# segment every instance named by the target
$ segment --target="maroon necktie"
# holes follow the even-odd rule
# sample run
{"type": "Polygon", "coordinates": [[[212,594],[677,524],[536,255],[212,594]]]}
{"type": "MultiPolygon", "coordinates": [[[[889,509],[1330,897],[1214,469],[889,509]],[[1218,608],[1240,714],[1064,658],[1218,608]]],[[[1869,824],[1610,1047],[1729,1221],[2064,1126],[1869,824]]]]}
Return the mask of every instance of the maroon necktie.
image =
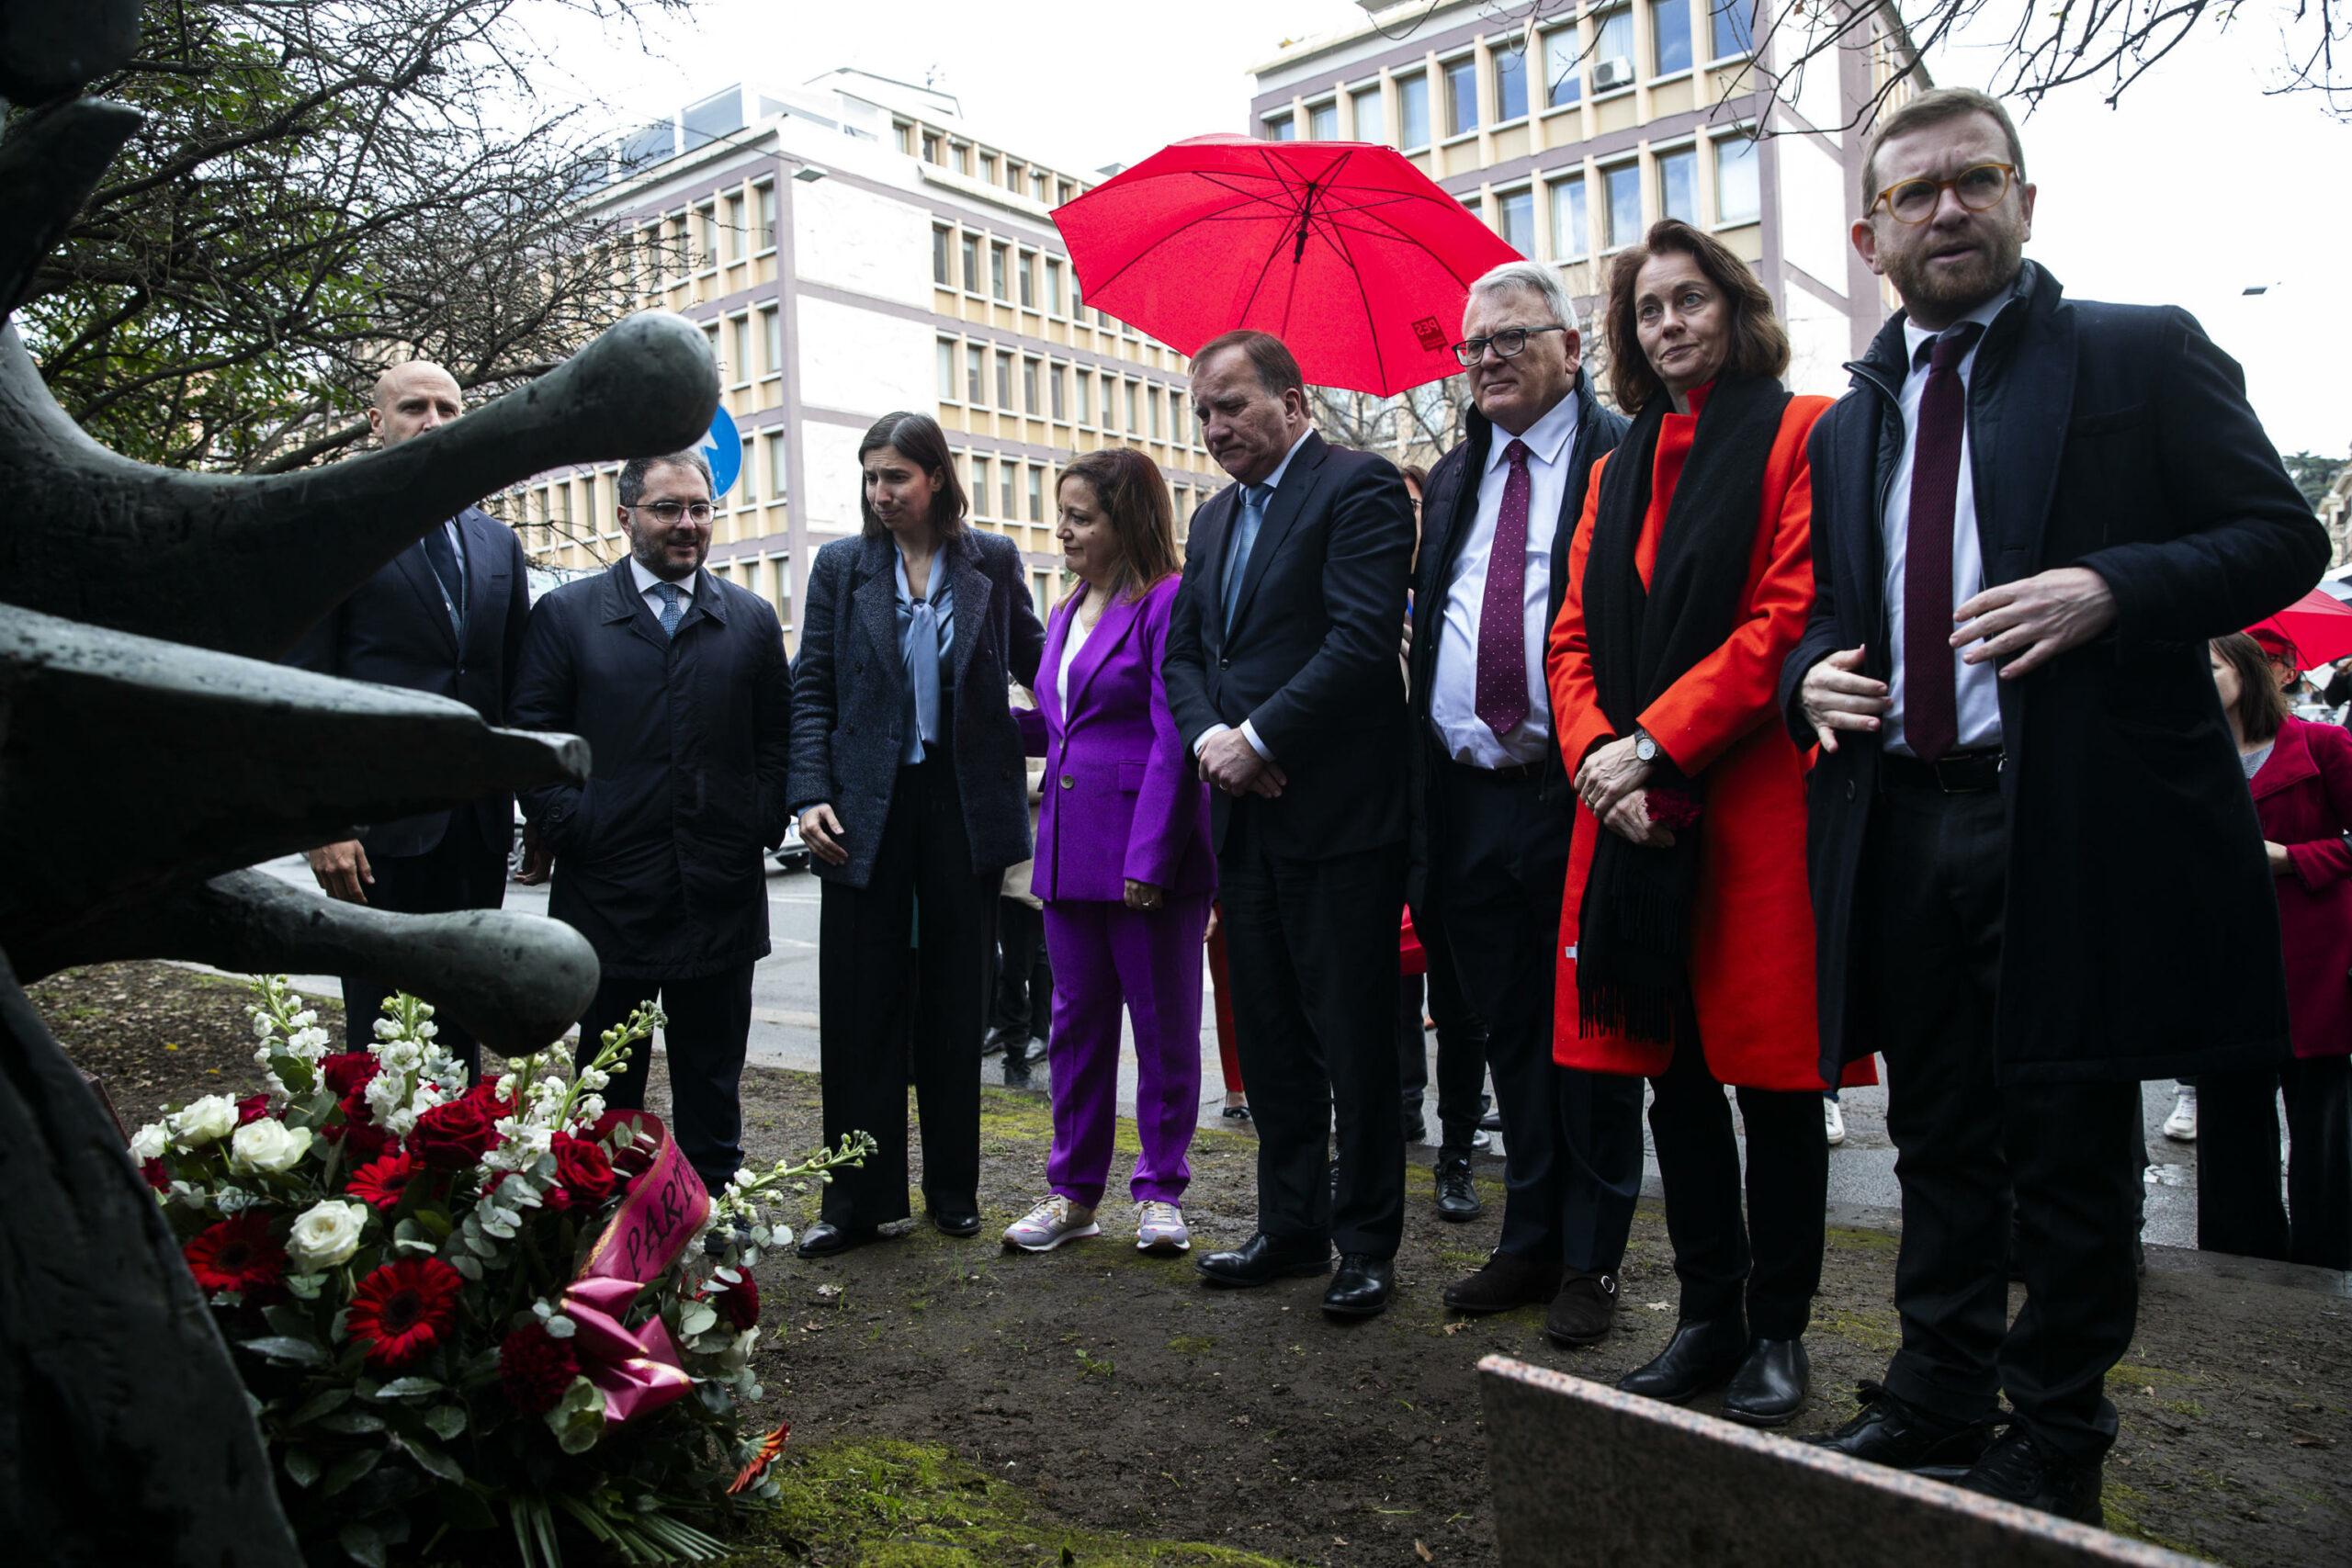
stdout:
{"type": "Polygon", "coordinates": [[[1903,719],[1905,738],[1919,760],[1934,762],[1952,748],[1958,736],[1953,650],[1950,645],[1954,607],[1952,565],[1956,498],[1965,423],[1965,398],[1959,366],[1982,327],[1966,321],[1921,344],[1917,355],[1929,368],[1919,408],[1909,506],[1904,586],[1905,680],[1903,719]]]}
{"type": "Polygon", "coordinates": [[[1476,651],[1474,712],[1498,739],[1508,735],[1527,716],[1530,708],[1525,647],[1525,554],[1531,489],[1528,468],[1529,448],[1515,437],[1505,449],[1509,467],[1485,579],[1476,651]]]}

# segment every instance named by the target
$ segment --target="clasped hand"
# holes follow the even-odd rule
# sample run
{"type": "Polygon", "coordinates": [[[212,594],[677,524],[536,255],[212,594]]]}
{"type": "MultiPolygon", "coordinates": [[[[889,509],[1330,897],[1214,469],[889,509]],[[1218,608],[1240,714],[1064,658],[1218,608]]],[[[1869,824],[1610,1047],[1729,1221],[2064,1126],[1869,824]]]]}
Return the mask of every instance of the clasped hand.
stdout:
{"type": "Polygon", "coordinates": [[[1214,733],[1200,745],[1198,759],[1200,775],[1213,786],[1233,796],[1253,794],[1271,798],[1280,795],[1287,779],[1280,767],[1261,757],[1238,727],[1214,733]]]}
{"type": "Polygon", "coordinates": [[[1574,784],[1580,800],[1605,827],[1629,841],[1646,847],[1671,847],[1675,840],[1672,831],[1649,818],[1645,786],[1654,769],[1635,755],[1635,740],[1629,737],[1600,745],[1589,751],[1577,770],[1574,784]]]}

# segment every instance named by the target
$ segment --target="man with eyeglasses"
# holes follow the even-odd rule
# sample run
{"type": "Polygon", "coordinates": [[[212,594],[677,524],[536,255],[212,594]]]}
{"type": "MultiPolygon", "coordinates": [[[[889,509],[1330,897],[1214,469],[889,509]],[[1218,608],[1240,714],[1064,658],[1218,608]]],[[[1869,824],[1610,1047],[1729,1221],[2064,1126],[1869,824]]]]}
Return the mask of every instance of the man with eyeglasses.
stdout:
{"type": "Polygon", "coordinates": [[[1807,791],[1824,1075],[1872,1050],[1884,1053],[1905,1220],[1895,1284],[1902,1348],[1827,1447],[2093,1524],[2118,1416],[2102,1385],[2134,1330],[2143,1081],[2284,1059],[2288,1033],[2276,904],[2250,795],[2207,668],[2206,639],[2259,620],[2314,583],[2330,549],[2245,400],[2239,369],[2183,310],[2066,300],[2047,271],[2021,258],[2036,200],[2016,130],[1999,103],[1973,90],[1935,89],[1882,121],[1866,157],[1855,248],[1905,303],[1853,371],[1855,389],[1819,421],[1810,444],[1816,604],[1781,688],[1792,733],[1822,751],[1807,791]],[[2011,1269],[2026,1286],[2014,1323],[2007,1310],[2011,1269]],[[2015,1416],[1996,1438],[1994,1414],[2005,1393],[2015,1416]]]}
{"type": "MultiPolygon", "coordinates": [[[[562,584],[533,607],[513,705],[516,728],[579,734],[590,744],[591,777],[584,786],[556,784],[522,792],[523,804],[552,867],[549,913],[585,934],[599,957],[603,982],[580,1024],[579,1059],[594,1055],[601,1034],[644,1001],[659,1000],[676,1140],[713,1193],[741,1167],[740,1078],[751,1020],[753,964],[770,951],[764,854],[785,838],[790,683],[777,615],[762,597],[705,570],[714,519],[710,470],[699,451],[629,461],[616,479],[617,514],[630,554],[605,573],[562,584]]],[[[651,1041],[642,1042],[605,1092],[609,1107],[642,1108],[651,1041]]]]}
{"type": "MultiPolygon", "coordinates": [[[[1545,1304],[1547,1334],[1561,1344],[1589,1345],[1609,1334],[1642,1170],[1642,1079],[1561,1069],[1553,1060],[1555,947],[1575,812],[1544,673],[1544,640],[1565,595],[1568,550],[1593,463],[1615,447],[1628,422],[1599,404],[1583,369],[1577,316],[1554,268],[1520,261],[1496,267],[1472,284],[1456,349],[1473,394],[1465,438],[1430,474],[1412,606],[1413,850],[1408,894],[1436,915],[1464,990],[1481,1010],[1505,1141],[1506,1208],[1498,1246],[1485,1266],[1447,1288],[1447,1305],[1476,1314],[1545,1304]]],[[[1441,1150],[1440,1179],[1453,1160],[1467,1169],[1467,1149],[1441,1150]]]]}
{"type": "MultiPolygon", "coordinates": [[[[288,661],[320,672],[454,698],[469,705],[492,726],[504,724],[528,608],[526,558],[514,533],[478,508],[469,507],[435,527],[377,571],[305,637],[288,661]]],[[[365,827],[353,838],[314,848],[305,858],[328,896],[396,913],[435,914],[499,908],[503,901],[513,835],[513,796],[503,790],[463,806],[365,827]]],[[[376,382],[366,415],[374,438],[387,449],[428,434],[462,415],[462,397],[456,380],[437,364],[415,360],[387,368],[376,382]]],[[[391,983],[366,974],[340,976],[349,1040],[366,1043],[391,983]]],[[[476,1073],[479,1045],[459,1023],[445,1015],[438,1021],[440,1043],[476,1073]]]]}

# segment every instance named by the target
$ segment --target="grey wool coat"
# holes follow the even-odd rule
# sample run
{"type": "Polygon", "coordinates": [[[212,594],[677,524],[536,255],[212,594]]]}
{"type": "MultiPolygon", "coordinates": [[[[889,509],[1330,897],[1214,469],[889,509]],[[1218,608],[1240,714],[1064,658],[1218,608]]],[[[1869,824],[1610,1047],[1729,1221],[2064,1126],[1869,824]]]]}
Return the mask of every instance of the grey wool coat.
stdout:
{"type": "MultiPolygon", "coordinates": [[[[886,535],[835,540],[820,550],[811,571],[794,671],[793,745],[788,790],[793,813],[829,803],[841,822],[848,860],[839,867],[813,862],[818,876],[853,887],[866,886],[889,810],[904,740],[906,678],[899,656],[895,601],[895,543],[886,535]]],[[[976,873],[999,870],[1030,858],[1032,850],[1023,744],[1007,699],[1010,680],[1034,687],[1045,639],[1017,547],[1001,536],[967,530],[943,544],[933,568],[953,573],[953,637],[941,694],[949,714],[950,749],[976,873]]]]}

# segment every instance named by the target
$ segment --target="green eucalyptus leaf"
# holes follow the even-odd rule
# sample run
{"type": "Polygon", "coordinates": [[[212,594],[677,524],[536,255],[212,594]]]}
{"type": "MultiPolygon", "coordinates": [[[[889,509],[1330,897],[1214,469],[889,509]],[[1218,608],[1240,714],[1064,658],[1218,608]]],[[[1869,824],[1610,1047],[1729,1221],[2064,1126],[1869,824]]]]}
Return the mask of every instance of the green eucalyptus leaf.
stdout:
{"type": "Polygon", "coordinates": [[[324,1364],[329,1358],[318,1345],[307,1340],[280,1336],[244,1340],[242,1347],[274,1359],[289,1361],[308,1365],[324,1364]]]}
{"type": "Polygon", "coordinates": [[[327,1471],[321,1487],[322,1495],[332,1496],[341,1492],[373,1470],[382,1458],[384,1450],[372,1446],[347,1453],[338,1460],[327,1471]]]}
{"type": "Polygon", "coordinates": [[[405,1376],[385,1383],[376,1391],[375,1397],[379,1399],[398,1399],[422,1396],[442,1392],[443,1385],[437,1380],[418,1376],[405,1376]]]}
{"type": "Polygon", "coordinates": [[[453,1439],[466,1428],[468,1419],[465,1410],[459,1406],[444,1404],[433,1407],[425,1412],[423,1418],[425,1426],[436,1438],[446,1442],[453,1439]]]}
{"type": "Polygon", "coordinates": [[[352,1408],[338,1411],[322,1418],[317,1424],[322,1429],[352,1435],[359,1435],[381,1432],[386,1428],[381,1417],[362,1409],[352,1408]]]}
{"type": "Polygon", "coordinates": [[[395,1438],[394,1441],[423,1469],[438,1479],[455,1483],[462,1483],[465,1478],[463,1470],[449,1455],[431,1443],[414,1438],[395,1438]]]}
{"type": "Polygon", "coordinates": [[[349,1385],[334,1385],[321,1390],[306,1400],[287,1417],[288,1425],[299,1426],[314,1421],[341,1406],[352,1397],[353,1390],[349,1385]]]}
{"type": "Polygon", "coordinates": [[[385,1544],[380,1533],[371,1525],[363,1520],[342,1526],[337,1538],[346,1553],[368,1568],[384,1568],[387,1561],[385,1544]]]}
{"type": "Polygon", "coordinates": [[[283,1450],[280,1462],[285,1473],[298,1485],[307,1489],[317,1482],[322,1471],[321,1461],[313,1451],[304,1447],[293,1446],[283,1450]]]}

